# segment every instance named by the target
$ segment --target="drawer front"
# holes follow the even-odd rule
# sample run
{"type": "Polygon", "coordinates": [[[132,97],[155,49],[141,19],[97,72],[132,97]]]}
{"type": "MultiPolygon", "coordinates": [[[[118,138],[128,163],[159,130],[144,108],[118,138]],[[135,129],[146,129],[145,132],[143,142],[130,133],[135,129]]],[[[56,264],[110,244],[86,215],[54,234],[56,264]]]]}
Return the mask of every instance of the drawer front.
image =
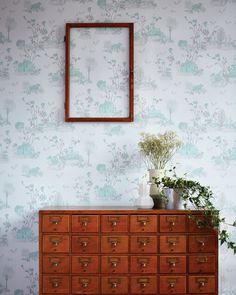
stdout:
{"type": "Polygon", "coordinates": [[[103,233],[118,232],[127,232],[128,230],[128,216],[124,215],[103,215],[101,218],[101,230],[103,233]]]}
{"type": "Polygon", "coordinates": [[[83,276],[77,277],[79,276],[73,276],[72,279],[72,293],[75,294],[99,294],[99,279],[100,278],[91,276],[85,277],[87,276],[83,276]]]}
{"type": "Polygon", "coordinates": [[[69,262],[69,256],[62,256],[48,255],[44,255],[43,258],[43,272],[46,273],[69,273],[70,269],[69,262]]]}
{"type": "Polygon", "coordinates": [[[76,273],[85,274],[90,273],[88,274],[98,273],[99,271],[99,257],[97,256],[74,256],[73,254],[72,259],[72,273],[76,273]]]}
{"type": "Polygon", "coordinates": [[[184,215],[161,215],[160,218],[160,232],[185,232],[186,230],[186,216],[184,215]]]}
{"type": "Polygon", "coordinates": [[[43,238],[43,252],[50,252],[55,253],[59,252],[64,253],[68,253],[70,248],[69,245],[70,245],[69,240],[69,236],[67,235],[44,235],[43,238]]]}
{"type": "Polygon", "coordinates": [[[130,218],[130,231],[133,232],[157,232],[157,216],[155,215],[131,215],[130,218]]]}
{"type": "Polygon", "coordinates": [[[131,293],[134,294],[157,294],[157,280],[156,276],[133,276],[135,277],[131,277],[131,293]]]}
{"type": "Polygon", "coordinates": [[[132,236],[130,239],[131,254],[132,253],[140,253],[138,254],[145,253],[157,253],[157,237],[155,236],[132,236]]]}
{"type": "Polygon", "coordinates": [[[72,236],[72,252],[75,253],[98,253],[99,251],[99,237],[97,236],[72,236]]]}
{"type": "Polygon", "coordinates": [[[157,256],[131,256],[131,273],[157,273],[157,256]]]}
{"type": "Polygon", "coordinates": [[[162,255],[161,257],[160,255],[160,273],[185,273],[186,271],[186,256],[166,256],[162,255]]]}
{"type": "Polygon", "coordinates": [[[186,252],[186,236],[166,236],[162,235],[164,236],[160,236],[160,253],[179,253],[186,252]]]}
{"type": "Polygon", "coordinates": [[[212,228],[210,218],[205,216],[194,216],[194,217],[189,219],[189,232],[208,233],[212,233],[216,231],[212,228]]]}
{"type": "Polygon", "coordinates": [[[196,255],[192,256],[189,256],[189,272],[192,273],[214,273],[216,270],[216,260],[214,255],[196,255]]]}
{"type": "Polygon", "coordinates": [[[67,215],[43,215],[42,222],[42,231],[45,232],[69,232],[69,216],[67,215]]]}
{"type": "Polygon", "coordinates": [[[128,236],[102,236],[101,239],[101,252],[104,253],[128,253],[128,236]]]}
{"type": "Polygon", "coordinates": [[[160,276],[160,294],[182,294],[186,293],[186,278],[185,276],[181,276],[177,275],[179,276],[160,276]]]}
{"type": "Polygon", "coordinates": [[[99,216],[93,215],[73,215],[72,218],[72,232],[98,232],[99,230],[99,216]]]}
{"type": "Polygon", "coordinates": [[[69,280],[70,282],[69,276],[58,276],[48,275],[44,275],[43,278],[43,293],[49,293],[60,294],[64,294],[69,293],[69,280]]]}
{"type": "Polygon", "coordinates": [[[195,252],[199,253],[203,252],[214,252],[216,249],[216,243],[217,241],[216,236],[212,235],[204,235],[200,236],[200,235],[198,236],[190,236],[189,239],[189,252],[195,252]]]}
{"type": "Polygon", "coordinates": [[[127,256],[102,256],[101,259],[101,269],[102,273],[128,273],[128,265],[129,257],[127,256]]]}
{"type": "Polygon", "coordinates": [[[101,280],[101,286],[102,294],[128,294],[128,278],[126,277],[113,277],[103,276],[101,280]]]}
{"type": "Polygon", "coordinates": [[[213,276],[190,276],[189,279],[189,293],[194,293],[198,294],[207,293],[215,293],[215,277],[213,276]]]}

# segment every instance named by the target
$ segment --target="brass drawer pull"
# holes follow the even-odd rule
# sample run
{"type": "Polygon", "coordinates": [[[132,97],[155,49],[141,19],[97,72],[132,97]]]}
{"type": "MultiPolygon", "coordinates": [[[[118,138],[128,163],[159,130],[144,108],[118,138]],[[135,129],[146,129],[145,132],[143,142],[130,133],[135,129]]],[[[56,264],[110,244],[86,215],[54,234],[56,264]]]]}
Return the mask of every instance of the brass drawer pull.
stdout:
{"type": "Polygon", "coordinates": [[[79,260],[79,264],[80,262],[81,266],[85,268],[88,267],[89,263],[91,263],[91,258],[81,258],[80,256],[79,260]]]}
{"type": "Polygon", "coordinates": [[[169,225],[170,232],[171,231],[172,231],[176,224],[178,219],[178,217],[167,216],[166,219],[166,220],[169,225]]]}
{"type": "Polygon", "coordinates": [[[196,261],[200,264],[202,264],[207,263],[208,259],[208,258],[204,256],[205,257],[200,257],[196,258],[196,261]]]}
{"type": "Polygon", "coordinates": [[[52,224],[57,225],[62,221],[62,217],[60,216],[50,216],[50,218],[49,219],[52,224]]]}
{"type": "Polygon", "coordinates": [[[177,279],[171,279],[169,280],[168,281],[169,286],[172,290],[173,289],[176,287],[177,279]]]}
{"type": "Polygon", "coordinates": [[[174,268],[179,261],[180,260],[176,257],[174,258],[167,258],[167,262],[170,266],[170,267],[174,268]]]}
{"type": "Polygon", "coordinates": [[[80,283],[83,289],[84,288],[88,288],[90,281],[89,279],[80,279],[80,283]]]}
{"type": "Polygon", "coordinates": [[[197,218],[196,223],[198,229],[202,229],[206,228],[206,222],[204,220],[198,219],[197,218]]]}
{"type": "Polygon", "coordinates": [[[197,278],[196,281],[199,287],[200,288],[204,287],[208,281],[207,278],[197,278]]]}
{"type": "Polygon", "coordinates": [[[122,281],[118,278],[116,279],[109,279],[109,284],[110,284],[112,289],[116,289],[121,282],[122,281]]]}
{"type": "Polygon", "coordinates": [[[204,247],[205,245],[205,240],[199,239],[196,241],[198,242],[200,247],[204,247]]]}
{"type": "Polygon", "coordinates": [[[112,227],[116,227],[120,220],[121,219],[117,216],[110,216],[109,219],[109,221],[112,227]]]}
{"type": "Polygon", "coordinates": [[[51,277],[50,282],[53,288],[58,288],[59,287],[61,283],[61,279],[59,278],[52,278],[51,277]]]}
{"type": "Polygon", "coordinates": [[[139,283],[141,288],[146,288],[149,282],[149,279],[147,278],[140,278],[138,279],[138,283],[139,283]]]}
{"type": "Polygon", "coordinates": [[[120,242],[118,238],[109,238],[108,240],[111,245],[113,248],[117,247],[119,242],[120,242]]]}
{"type": "Polygon", "coordinates": [[[120,258],[115,258],[117,257],[113,258],[109,258],[109,263],[111,264],[112,268],[116,268],[120,262],[120,258]]]}
{"type": "Polygon", "coordinates": [[[141,226],[146,226],[149,221],[149,217],[147,216],[139,216],[138,218],[138,222],[139,222],[141,226]]]}
{"type": "Polygon", "coordinates": [[[138,262],[140,266],[140,268],[146,268],[148,266],[149,260],[148,258],[141,258],[137,260],[139,261],[138,262]]]}
{"type": "Polygon", "coordinates": [[[56,238],[58,237],[54,238],[56,237],[52,237],[51,236],[50,241],[54,246],[57,246],[62,242],[62,238],[56,238]]]}
{"type": "Polygon", "coordinates": [[[82,247],[87,247],[89,243],[89,240],[87,239],[85,240],[81,240],[80,243],[82,247]]]}
{"type": "Polygon", "coordinates": [[[87,227],[89,222],[89,218],[85,216],[79,216],[79,222],[80,222],[82,227],[87,227]]]}
{"type": "Polygon", "coordinates": [[[149,243],[149,238],[139,238],[138,240],[139,244],[143,247],[147,246],[149,243]]]}
{"type": "Polygon", "coordinates": [[[177,245],[178,242],[178,238],[167,238],[167,243],[168,241],[169,246],[173,247],[177,245]]]}
{"type": "Polygon", "coordinates": [[[59,258],[51,258],[50,260],[50,264],[51,263],[53,267],[58,267],[60,265],[61,261],[61,259],[59,258]]]}

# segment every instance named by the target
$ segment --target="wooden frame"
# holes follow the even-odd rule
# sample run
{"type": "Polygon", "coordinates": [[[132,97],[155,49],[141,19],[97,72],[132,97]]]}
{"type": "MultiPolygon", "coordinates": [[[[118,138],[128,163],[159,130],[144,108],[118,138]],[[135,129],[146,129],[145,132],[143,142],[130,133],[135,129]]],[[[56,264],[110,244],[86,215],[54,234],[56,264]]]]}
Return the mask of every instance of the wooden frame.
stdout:
{"type": "MultiPolygon", "coordinates": [[[[134,69],[134,34],[133,23],[66,23],[66,35],[65,40],[66,44],[65,53],[65,121],[68,122],[132,122],[134,119],[134,79],[133,75],[134,69]],[[71,62],[71,29],[76,28],[80,29],[83,28],[91,29],[106,28],[111,28],[115,29],[124,28],[128,29],[128,46],[129,51],[128,55],[129,59],[126,64],[128,77],[127,92],[127,110],[123,111],[127,113],[127,116],[122,115],[120,116],[115,115],[95,116],[74,116],[72,113],[71,107],[72,98],[70,97],[71,93],[71,62]]],[[[80,103],[84,99],[85,102],[87,100],[81,97],[80,103]]],[[[94,50],[97,48],[94,46],[94,50]]],[[[78,85],[75,86],[78,87],[78,85]]]]}

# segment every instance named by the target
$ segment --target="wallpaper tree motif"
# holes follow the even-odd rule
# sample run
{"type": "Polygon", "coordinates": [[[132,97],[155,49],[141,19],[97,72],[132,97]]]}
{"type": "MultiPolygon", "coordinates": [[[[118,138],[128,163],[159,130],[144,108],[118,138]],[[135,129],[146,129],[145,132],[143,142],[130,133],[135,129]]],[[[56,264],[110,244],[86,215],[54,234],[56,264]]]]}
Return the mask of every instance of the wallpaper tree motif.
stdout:
{"type": "MultiPolygon", "coordinates": [[[[38,209],[47,205],[134,204],[139,195],[139,185],[146,170],[140,158],[137,146],[142,130],[156,133],[174,129],[184,141],[184,145],[175,160],[180,174],[186,172],[192,177],[212,187],[216,197],[216,202],[230,221],[236,213],[235,193],[236,157],[236,33],[236,0],[38,0],[0,0],[0,294],[37,295],[38,261],[38,209]],[[63,121],[64,87],[64,23],[69,22],[135,22],[135,121],[129,124],[113,123],[68,124],[63,121]]],[[[235,277],[236,273],[235,257],[225,249],[220,248],[220,295],[236,295],[235,277]]],[[[116,49],[108,42],[106,48],[115,64],[116,49]]],[[[106,91],[110,81],[104,81],[98,85],[98,92],[106,91]]],[[[231,234],[236,240],[236,231],[231,234]]],[[[88,100],[92,93],[87,92],[88,100]]]]}

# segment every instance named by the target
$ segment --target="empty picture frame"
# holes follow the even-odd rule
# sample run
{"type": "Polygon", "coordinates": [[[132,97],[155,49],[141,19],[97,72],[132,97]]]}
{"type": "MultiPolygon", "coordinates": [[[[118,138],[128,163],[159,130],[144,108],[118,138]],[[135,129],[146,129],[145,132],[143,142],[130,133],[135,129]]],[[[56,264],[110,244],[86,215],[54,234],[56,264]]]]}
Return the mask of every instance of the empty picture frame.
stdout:
{"type": "Polygon", "coordinates": [[[134,115],[134,103],[133,70],[134,66],[133,23],[66,23],[66,38],[65,75],[65,121],[70,122],[129,122],[133,121],[134,115]]]}

